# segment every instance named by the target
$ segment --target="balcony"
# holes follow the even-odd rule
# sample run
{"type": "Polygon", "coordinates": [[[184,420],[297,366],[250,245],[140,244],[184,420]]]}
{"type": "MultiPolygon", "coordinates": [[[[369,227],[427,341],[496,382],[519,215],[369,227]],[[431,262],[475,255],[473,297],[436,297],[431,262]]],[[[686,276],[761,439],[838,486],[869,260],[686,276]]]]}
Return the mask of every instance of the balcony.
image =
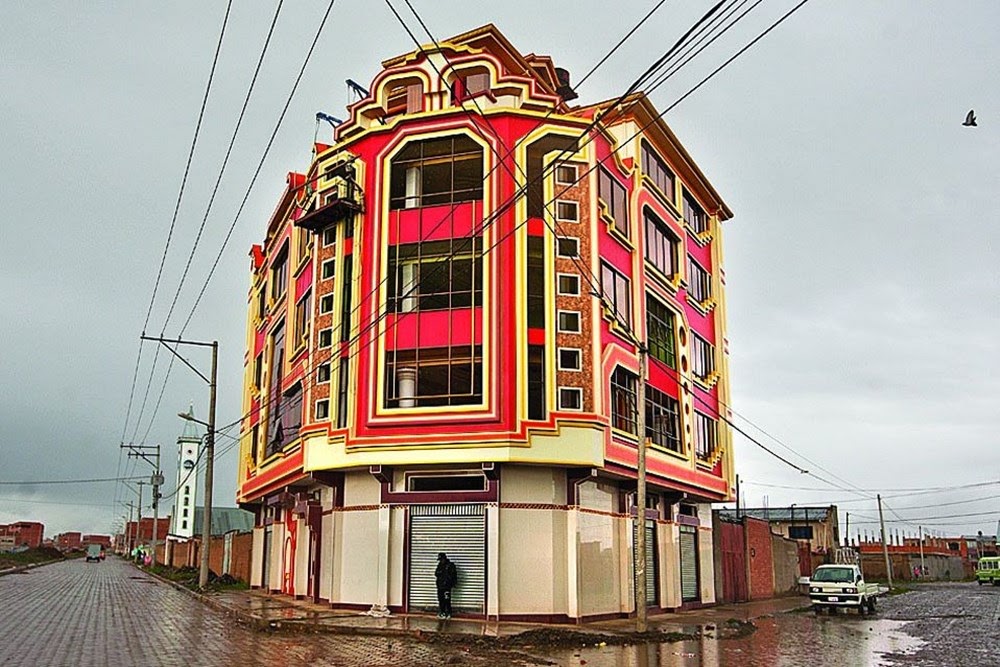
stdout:
{"type": "Polygon", "coordinates": [[[338,166],[332,170],[327,172],[326,177],[332,181],[332,186],[323,188],[317,203],[308,211],[293,223],[297,226],[318,233],[330,225],[344,220],[363,210],[361,189],[355,183],[355,170],[349,162],[338,166]]]}

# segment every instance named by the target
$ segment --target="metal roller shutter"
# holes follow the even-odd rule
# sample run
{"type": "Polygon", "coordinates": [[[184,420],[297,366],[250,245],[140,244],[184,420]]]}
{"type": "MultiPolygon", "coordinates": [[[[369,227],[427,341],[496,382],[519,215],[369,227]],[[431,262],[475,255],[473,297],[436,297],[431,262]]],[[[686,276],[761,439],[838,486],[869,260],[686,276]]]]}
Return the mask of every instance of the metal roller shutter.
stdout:
{"type": "Polygon", "coordinates": [[[695,528],[681,525],[679,538],[681,575],[681,592],[683,601],[699,601],[699,588],[697,558],[697,532],[695,528]]]}
{"type": "Polygon", "coordinates": [[[438,605],[434,572],[437,565],[437,554],[443,552],[455,563],[458,575],[458,584],[452,592],[452,605],[455,610],[483,612],[485,608],[485,560],[486,546],[485,509],[483,505],[426,505],[410,507],[410,535],[409,609],[436,609],[438,605]]]}
{"type": "Polygon", "coordinates": [[[646,552],[646,600],[647,606],[658,605],[658,576],[656,552],[655,547],[655,523],[652,521],[647,521],[645,529],[646,552]]]}

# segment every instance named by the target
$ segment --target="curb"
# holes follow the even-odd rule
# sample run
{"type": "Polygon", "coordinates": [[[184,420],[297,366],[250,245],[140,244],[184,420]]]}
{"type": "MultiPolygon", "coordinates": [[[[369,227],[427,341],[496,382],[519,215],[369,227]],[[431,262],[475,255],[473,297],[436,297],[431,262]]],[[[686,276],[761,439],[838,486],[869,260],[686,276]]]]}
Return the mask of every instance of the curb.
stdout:
{"type": "Polygon", "coordinates": [[[57,560],[53,560],[19,566],[2,570],[0,570],[0,577],[8,575],[21,573],[40,567],[56,563],[66,562],[71,559],[61,559],[57,560]]]}
{"type": "Polygon", "coordinates": [[[238,623],[249,626],[256,630],[269,630],[268,623],[261,618],[220,603],[211,596],[191,589],[177,582],[168,579],[150,571],[139,567],[133,563],[133,567],[148,576],[177,590],[185,593],[211,608],[234,618],[238,623]]]}

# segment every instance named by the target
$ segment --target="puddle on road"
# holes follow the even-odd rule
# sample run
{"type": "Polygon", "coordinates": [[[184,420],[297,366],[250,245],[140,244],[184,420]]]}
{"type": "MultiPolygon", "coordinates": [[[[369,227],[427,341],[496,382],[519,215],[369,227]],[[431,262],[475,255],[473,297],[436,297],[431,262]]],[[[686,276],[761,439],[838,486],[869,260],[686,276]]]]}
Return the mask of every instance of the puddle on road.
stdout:
{"type": "Polygon", "coordinates": [[[906,622],[873,618],[840,616],[824,618],[807,615],[783,615],[755,620],[758,630],[751,635],[737,639],[715,639],[713,631],[707,631],[698,639],[666,644],[594,647],[545,653],[545,657],[561,667],[706,667],[787,667],[826,664],[850,665],[854,667],[881,667],[890,663],[885,657],[912,654],[926,643],[901,631],[906,622]]]}

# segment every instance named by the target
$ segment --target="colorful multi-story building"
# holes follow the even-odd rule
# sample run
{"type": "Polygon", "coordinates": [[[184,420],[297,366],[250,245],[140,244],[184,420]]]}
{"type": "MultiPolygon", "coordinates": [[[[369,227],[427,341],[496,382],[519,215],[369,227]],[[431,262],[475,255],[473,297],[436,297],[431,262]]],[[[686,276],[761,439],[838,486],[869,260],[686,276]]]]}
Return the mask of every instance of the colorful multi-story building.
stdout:
{"type": "Polygon", "coordinates": [[[317,144],[308,170],[292,174],[252,256],[238,502],[257,514],[251,585],[349,608],[412,612],[435,607],[434,566],[439,552],[458,564],[457,612],[493,618],[576,619],[634,613],[632,556],[638,444],[647,441],[647,606],[655,611],[715,602],[710,504],[733,497],[732,436],[725,420],[729,396],[721,225],[732,213],[645,95],[637,93],[617,104],[574,105],[568,74],[547,56],[523,55],[490,25],[389,60],[334,130],[331,144],[317,144]]]}

